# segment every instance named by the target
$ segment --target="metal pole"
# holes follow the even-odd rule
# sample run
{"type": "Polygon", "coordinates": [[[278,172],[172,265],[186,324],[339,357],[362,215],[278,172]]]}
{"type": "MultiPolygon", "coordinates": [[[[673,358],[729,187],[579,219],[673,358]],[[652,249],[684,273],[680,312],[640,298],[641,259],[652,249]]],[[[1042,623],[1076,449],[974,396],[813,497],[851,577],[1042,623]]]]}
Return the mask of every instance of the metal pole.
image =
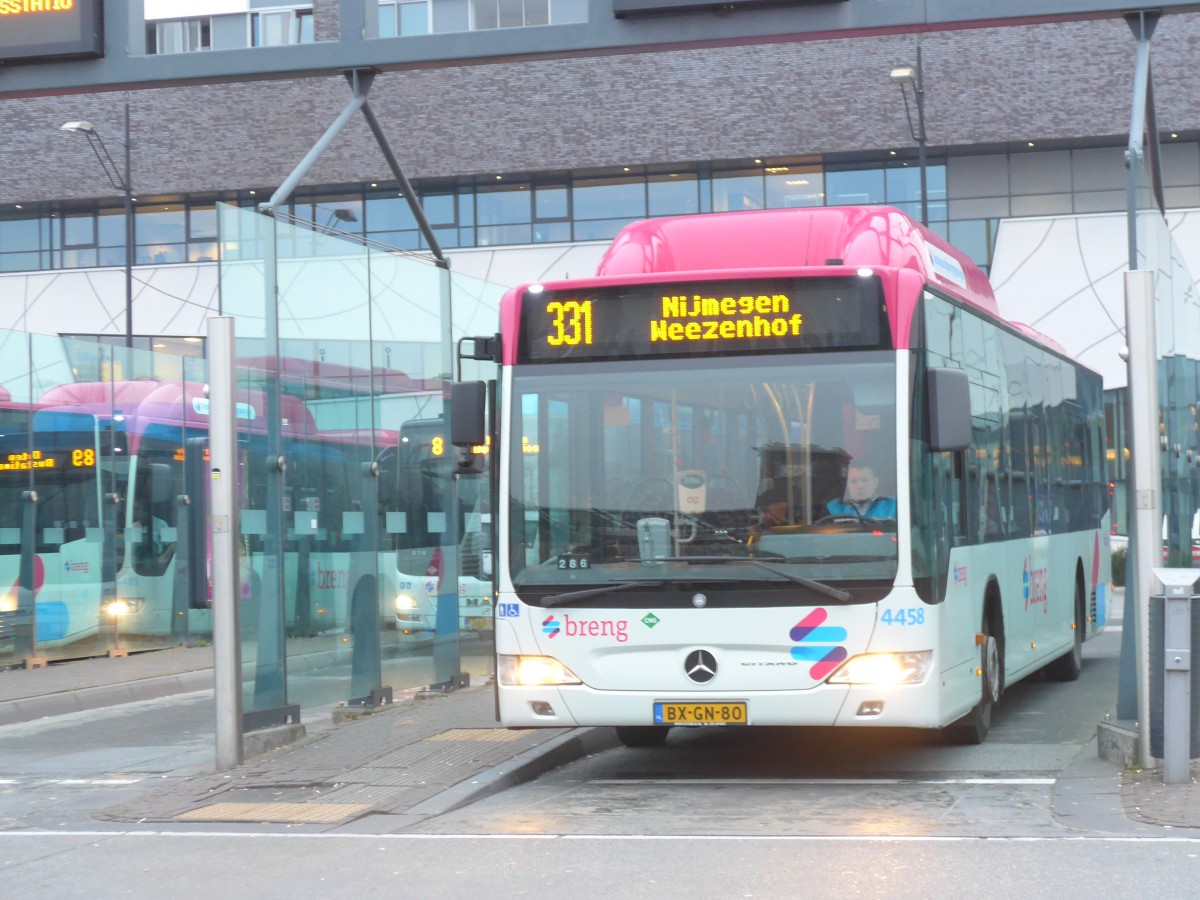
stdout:
{"type": "Polygon", "coordinates": [[[926,145],[927,139],[924,112],[924,92],[921,47],[918,42],[916,60],[916,80],[914,86],[914,90],[918,115],[918,143],[920,178],[921,212],[921,222],[925,227],[929,226],[928,205],[926,145]]]}
{"type": "Polygon", "coordinates": [[[133,348],[133,286],[132,271],[135,248],[135,233],[131,175],[130,116],[130,108],[127,100],[124,105],[124,177],[123,181],[125,214],[125,297],[126,303],[125,320],[126,348],[133,348]]]}
{"type": "Polygon", "coordinates": [[[1160,569],[1156,574],[1164,582],[1163,637],[1164,658],[1163,687],[1163,779],[1165,784],[1182,784],[1190,781],[1191,712],[1190,691],[1192,605],[1195,575],[1192,569],[1160,569]]]}
{"type": "Polygon", "coordinates": [[[373,80],[374,73],[368,70],[355,70],[351,81],[353,92],[352,100],[342,111],[297,166],[266,203],[260,204],[258,208],[260,212],[273,214],[291,195],[298,184],[350,120],[366,103],[367,95],[373,80]]]}
{"type": "Polygon", "coordinates": [[[1142,766],[1151,765],[1149,666],[1149,608],[1154,568],[1161,564],[1161,537],[1159,437],[1159,418],[1155,327],[1154,273],[1145,269],[1125,272],[1126,323],[1129,411],[1128,428],[1132,459],[1132,484],[1135,500],[1132,543],[1136,556],[1127,572],[1127,591],[1132,591],[1137,611],[1136,621],[1137,639],[1136,655],[1138,727],[1138,758],[1142,766]]]}
{"type": "Polygon", "coordinates": [[[212,595],[214,662],[214,693],[216,712],[216,762],[218,770],[238,766],[243,760],[242,725],[241,655],[239,619],[239,560],[237,551],[240,531],[236,493],[238,478],[235,408],[234,319],[225,315],[208,319],[211,485],[212,595]]]}

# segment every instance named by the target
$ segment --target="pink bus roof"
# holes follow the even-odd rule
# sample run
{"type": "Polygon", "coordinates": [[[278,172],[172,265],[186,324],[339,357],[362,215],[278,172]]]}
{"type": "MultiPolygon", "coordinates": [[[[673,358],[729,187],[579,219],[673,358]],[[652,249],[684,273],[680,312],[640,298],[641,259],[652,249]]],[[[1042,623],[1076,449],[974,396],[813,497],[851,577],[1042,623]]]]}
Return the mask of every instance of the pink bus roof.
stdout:
{"type": "Polygon", "coordinates": [[[131,415],[144,398],[159,388],[162,382],[150,380],[118,381],[83,382],[59,385],[46,391],[38,402],[38,406],[53,407],[71,407],[100,414],[111,414],[115,409],[131,415]]]}
{"type": "MultiPolygon", "coordinates": [[[[168,381],[159,383],[158,388],[144,398],[136,411],[139,419],[169,424],[184,424],[199,427],[208,427],[207,396],[201,383],[168,381]]],[[[285,394],[280,396],[280,414],[283,421],[283,434],[311,434],[317,431],[315,420],[301,399],[285,394]]],[[[241,408],[238,413],[239,420],[250,421],[250,431],[266,431],[267,397],[262,391],[237,390],[235,401],[241,408]]]]}
{"type": "MultiPolygon", "coordinates": [[[[866,266],[875,269],[893,299],[888,310],[897,347],[908,346],[912,317],[922,286],[929,285],[996,318],[1000,318],[994,295],[985,274],[963,253],[899,210],[888,207],[821,207],[800,209],[745,211],[644,220],[630,224],[617,235],[599,264],[596,277],[543,284],[546,289],[597,287],[617,283],[647,283],[693,277],[700,280],[780,275],[846,275],[866,266]]],[[[501,302],[502,333],[515,335],[519,299],[528,285],[521,285],[507,292],[501,302]]],[[[515,341],[505,341],[504,363],[515,362],[515,341]]]]}

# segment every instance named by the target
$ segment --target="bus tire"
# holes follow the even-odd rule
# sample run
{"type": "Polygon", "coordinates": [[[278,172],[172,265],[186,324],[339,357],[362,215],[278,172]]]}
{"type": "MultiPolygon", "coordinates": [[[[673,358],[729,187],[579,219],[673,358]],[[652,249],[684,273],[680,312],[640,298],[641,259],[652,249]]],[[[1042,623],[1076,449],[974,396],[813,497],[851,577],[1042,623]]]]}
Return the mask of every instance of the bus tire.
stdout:
{"type": "Polygon", "coordinates": [[[1083,635],[1086,625],[1084,606],[1084,586],[1081,578],[1077,577],[1075,587],[1073,636],[1072,648],[1067,654],[1052,661],[1044,667],[1045,676],[1050,680],[1056,682],[1070,682],[1078,679],[1082,668],[1082,655],[1083,635]]]}
{"type": "Polygon", "coordinates": [[[665,742],[671,726],[617,726],[615,730],[618,738],[623,745],[630,748],[661,747],[665,742]]]}
{"type": "Polygon", "coordinates": [[[984,742],[990,729],[993,708],[1003,690],[1003,646],[999,628],[990,615],[991,607],[990,601],[985,608],[981,632],[983,639],[980,649],[981,689],[981,699],[968,715],[951,724],[946,730],[946,736],[951,744],[978,745],[984,742]]]}

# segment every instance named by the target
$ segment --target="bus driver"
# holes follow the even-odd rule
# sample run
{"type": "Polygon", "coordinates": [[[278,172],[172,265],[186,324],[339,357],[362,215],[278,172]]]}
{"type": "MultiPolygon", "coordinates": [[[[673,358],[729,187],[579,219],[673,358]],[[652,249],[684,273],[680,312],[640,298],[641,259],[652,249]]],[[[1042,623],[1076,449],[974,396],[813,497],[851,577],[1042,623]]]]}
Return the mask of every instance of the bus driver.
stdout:
{"type": "Polygon", "coordinates": [[[896,519],[898,514],[895,497],[881,497],[877,495],[879,480],[870,465],[856,461],[850,464],[847,476],[845,499],[836,499],[829,502],[826,507],[831,515],[852,515],[860,518],[883,519],[896,519]]]}

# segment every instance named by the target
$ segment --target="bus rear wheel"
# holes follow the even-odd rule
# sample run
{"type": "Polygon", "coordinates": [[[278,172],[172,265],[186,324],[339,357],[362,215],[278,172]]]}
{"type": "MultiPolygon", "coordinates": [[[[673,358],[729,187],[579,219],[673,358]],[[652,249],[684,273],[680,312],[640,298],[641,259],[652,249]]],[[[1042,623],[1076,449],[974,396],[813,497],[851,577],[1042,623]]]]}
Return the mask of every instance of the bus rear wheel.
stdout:
{"type": "Polygon", "coordinates": [[[1075,587],[1073,637],[1073,643],[1070,652],[1047,664],[1043,671],[1048,679],[1055,682],[1070,682],[1078,679],[1082,668],[1082,645],[1086,622],[1084,606],[1084,589],[1082,581],[1077,579],[1075,587]]]}
{"type": "Polygon", "coordinates": [[[993,709],[1003,687],[1003,650],[997,635],[986,614],[982,624],[982,642],[980,647],[981,699],[968,715],[948,726],[946,736],[953,744],[976,745],[984,743],[990,728],[993,709]]]}
{"type": "Polygon", "coordinates": [[[617,726],[615,730],[618,738],[623,745],[630,748],[659,747],[665,743],[670,726],[617,726]]]}

